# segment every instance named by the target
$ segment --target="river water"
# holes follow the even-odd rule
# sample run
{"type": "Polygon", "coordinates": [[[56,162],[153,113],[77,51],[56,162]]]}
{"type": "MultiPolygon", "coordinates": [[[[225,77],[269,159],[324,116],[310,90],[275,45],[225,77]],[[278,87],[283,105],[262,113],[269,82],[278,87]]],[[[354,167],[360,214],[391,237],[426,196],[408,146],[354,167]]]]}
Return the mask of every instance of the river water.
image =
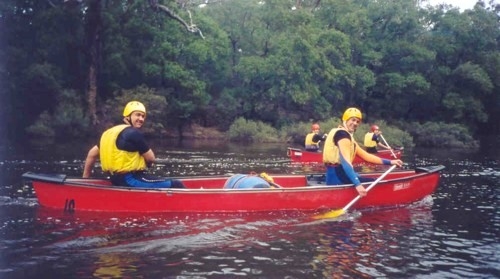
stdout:
{"type": "MultiPolygon", "coordinates": [[[[437,193],[409,206],[348,213],[339,219],[311,222],[309,216],[302,213],[216,214],[148,214],[76,213],[68,214],[40,207],[29,184],[22,181],[21,174],[27,171],[63,173],[80,176],[85,155],[90,145],[86,143],[69,143],[62,145],[9,145],[2,148],[0,162],[0,278],[288,278],[500,278],[500,152],[495,139],[478,150],[422,149],[405,150],[403,157],[407,168],[440,164],[445,165],[437,193]]],[[[269,173],[296,173],[319,172],[321,168],[291,164],[286,158],[286,146],[273,144],[226,144],[206,142],[173,143],[169,142],[154,142],[153,146],[159,162],[151,172],[167,176],[212,175],[267,171],[269,173]]],[[[103,175],[96,169],[95,176],[103,175]]]]}

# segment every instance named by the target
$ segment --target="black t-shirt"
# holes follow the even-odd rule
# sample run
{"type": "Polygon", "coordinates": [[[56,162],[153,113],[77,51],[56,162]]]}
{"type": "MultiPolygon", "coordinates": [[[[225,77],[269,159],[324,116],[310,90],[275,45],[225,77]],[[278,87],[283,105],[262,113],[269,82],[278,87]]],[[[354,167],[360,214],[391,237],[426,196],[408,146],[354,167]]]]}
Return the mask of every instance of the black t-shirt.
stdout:
{"type": "Polygon", "coordinates": [[[316,143],[320,141],[324,141],[326,139],[326,135],[314,134],[312,140],[313,143],[316,143]]]}
{"type": "Polygon", "coordinates": [[[350,135],[347,131],[343,130],[338,130],[335,134],[333,140],[335,145],[338,146],[338,142],[342,139],[347,138],[350,140],[351,140],[351,136],[350,135]]]}
{"type": "Polygon", "coordinates": [[[378,144],[379,143],[379,139],[377,134],[373,133],[372,140],[373,141],[374,141],[378,144]]]}
{"type": "Polygon", "coordinates": [[[142,154],[146,152],[150,149],[146,142],[143,134],[138,129],[131,127],[127,127],[118,135],[116,143],[118,148],[119,149],[131,152],[135,152],[136,151],[142,154]]]}
{"type": "MultiPolygon", "coordinates": [[[[127,127],[122,130],[119,134],[117,138],[116,143],[118,149],[127,151],[132,152],[139,152],[141,155],[148,151],[150,148],[146,142],[143,134],[137,129],[133,127],[127,127]]],[[[98,142],[99,149],[100,147],[98,142]]]]}

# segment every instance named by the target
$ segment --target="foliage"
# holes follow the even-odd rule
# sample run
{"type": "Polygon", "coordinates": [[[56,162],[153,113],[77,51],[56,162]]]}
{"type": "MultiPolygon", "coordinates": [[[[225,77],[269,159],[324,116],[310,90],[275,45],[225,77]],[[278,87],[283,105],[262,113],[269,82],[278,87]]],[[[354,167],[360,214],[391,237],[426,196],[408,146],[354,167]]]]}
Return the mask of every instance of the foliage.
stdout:
{"type": "Polygon", "coordinates": [[[32,125],[26,128],[26,130],[30,136],[34,137],[51,138],[55,137],[55,131],[51,125],[52,121],[52,117],[47,111],[43,111],[40,115],[38,120],[32,125]]]}
{"type": "MultiPolygon", "coordinates": [[[[356,132],[355,138],[359,144],[363,145],[364,139],[365,134],[370,131],[371,125],[375,124],[379,127],[383,137],[387,142],[388,145],[394,148],[398,147],[411,148],[415,146],[414,140],[412,136],[406,131],[401,129],[396,126],[387,124],[385,120],[376,120],[371,123],[364,123],[360,126],[356,132]]],[[[380,141],[384,144],[383,140],[380,141]]]]}
{"type": "Polygon", "coordinates": [[[236,93],[231,92],[238,89],[225,89],[220,95],[217,102],[214,105],[217,116],[217,127],[224,131],[226,131],[230,125],[234,122],[234,115],[238,115],[238,113],[241,108],[241,104],[238,99],[235,98],[236,93]]]}
{"type": "Polygon", "coordinates": [[[422,124],[416,123],[412,123],[409,126],[408,132],[414,137],[415,141],[419,146],[436,147],[468,148],[474,148],[478,147],[478,142],[471,137],[467,129],[464,125],[456,124],[450,124],[439,122],[440,123],[427,122],[422,124]]]}
{"type": "Polygon", "coordinates": [[[21,106],[29,107],[30,110],[23,111],[23,113],[17,115],[21,121],[26,120],[30,122],[34,121],[40,113],[47,111],[51,114],[56,110],[58,94],[62,94],[60,80],[61,74],[55,66],[47,63],[42,64],[31,64],[24,73],[24,81],[22,85],[23,90],[29,93],[30,98],[26,97],[21,99],[14,98],[16,107],[18,101],[22,101],[21,106]]]}
{"type": "MultiPolygon", "coordinates": [[[[121,121],[121,107],[131,98],[142,99],[151,110],[145,129],[149,135],[162,135],[166,129],[173,129],[179,134],[193,124],[225,130],[237,119],[243,118],[251,123],[262,123],[281,131],[273,136],[285,141],[301,142],[312,121],[319,121],[324,129],[337,126],[338,112],[350,106],[357,106],[372,119],[382,119],[398,127],[389,126],[383,129],[391,143],[407,146],[436,143],[419,138],[412,142],[405,133],[411,129],[400,122],[458,124],[467,128],[463,133],[468,136],[500,132],[500,124],[495,119],[500,101],[500,57],[499,53],[500,23],[493,3],[476,5],[474,9],[461,12],[456,9],[447,10],[445,6],[421,8],[416,1],[392,0],[370,1],[327,0],[321,1],[291,1],[285,0],[251,1],[246,0],[195,2],[161,1],[182,17],[194,23],[203,33],[202,37],[188,32],[183,25],[150,6],[151,1],[140,0],[122,1],[36,1],[4,0],[0,6],[0,57],[5,65],[1,65],[2,95],[10,105],[0,112],[5,122],[15,122],[20,129],[6,129],[8,137],[21,138],[27,135],[70,136],[90,134],[121,121]],[[94,117],[91,99],[95,88],[100,123],[88,125],[86,117],[94,117]],[[74,102],[66,101],[67,109],[59,103],[69,94],[74,102]]],[[[457,145],[453,140],[445,140],[447,144],[457,145]]]]}
{"type": "Polygon", "coordinates": [[[319,124],[320,128],[320,133],[328,133],[332,129],[337,127],[341,124],[339,118],[330,118],[323,121],[319,121],[303,122],[294,123],[284,126],[281,130],[283,135],[282,138],[284,138],[289,142],[300,145],[304,145],[305,136],[311,132],[311,125],[315,123],[319,124]]]}
{"type": "Polygon", "coordinates": [[[81,137],[84,131],[88,131],[89,121],[85,114],[82,97],[72,90],[65,90],[58,97],[58,105],[54,114],[53,126],[58,133],[59,138],[73,137],[74,138],[81,137]]]}
{"type": "Polygon", "coordinates": [[[165,133],[165,129],[168,125],[168,118],[165,112],[167,105],[166,98],[158,94],[155,89],[149,88],[143,85],[127,90],[122,90],[114,92],[114,98],[107,101],[103,106],[102,116],[105,124],[103,130],[122,122],[124,108],[128,102],[135,100],[143,103],[146,108],[146,121],[141,129],[146,135],[157,136],[165,133]]]}
{"type": "Polygon", "coordinates": [[[81,98],[77,95],[75,91],[69,90],[64,90],[57,98],[57,106],[54,112],[50,113],[47,111],[42,112],[34,124],[28,127],[27,131],[30,135],[35,137],[58,138],[66,140],[68,139],[81,137],[83,132],[88,130],[89,122],[85,115],[81,98]]]}
{"type": "Polygon", "coordinates": [[[231,125],[227,133],[229,139],[233,141],[252,142],[278,142],[278,132],[276,129],[269,125],[259,121],[255,121],[247,120],[243,118],[238,118],[231,125]]]}

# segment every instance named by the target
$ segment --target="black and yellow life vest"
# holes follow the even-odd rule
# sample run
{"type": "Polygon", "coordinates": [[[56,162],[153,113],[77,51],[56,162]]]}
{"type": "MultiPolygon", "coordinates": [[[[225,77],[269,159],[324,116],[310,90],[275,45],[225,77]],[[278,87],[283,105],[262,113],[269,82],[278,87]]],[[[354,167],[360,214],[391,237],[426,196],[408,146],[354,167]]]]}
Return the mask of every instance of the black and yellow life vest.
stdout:
{"type": "Polygon", "coordinates": [[[377,146],[377,142],[373,140],[373,137],[374,133],[373,132],[369,132],[365,134],[364,141],[364,145],[366,148],[370,148],[375,147],[377,146]]]}
{"type": "MultiPolygon", "coordinates": [[[[325,141],[323,152],[323,162],[326,164],[340,164],[340,152],[339,148],[335,144],[333,140],[336,132],[340,130],[343,130],[347,132],[347,130],[341,126],[337,127],[339,128],[334,128],[329,132],[327,137],[325,141]]],[[[353,134],[349,133],[351,140],[351,146],[350,150],[351,156],[351,160],[354,160],[356,149],[357,144],[354,139],[353,134]]]]}
{"type": "Polygon", "coordinates": [[[313,132],[312,132],[308,134],[307,134],[305,139],[305,143],[304,145],[306,148],[315,147],[319,148],[319,141],[315,143],[314,141],[313,143],[313,137],[317,134],[313,132]]]}
{"type": "Polygon", "coordinates": [[[116,142],[118,135],[126,128],[131,126],[123,124],[124,125],[118,125],[107,130],[102,135],[100,141],[100,158],[102,170],[106,172],[115,173],[125,173],[135,171],[141,171],[147,168],[146,162],[139,152],[131,152],[118,149],[116,142]]]}

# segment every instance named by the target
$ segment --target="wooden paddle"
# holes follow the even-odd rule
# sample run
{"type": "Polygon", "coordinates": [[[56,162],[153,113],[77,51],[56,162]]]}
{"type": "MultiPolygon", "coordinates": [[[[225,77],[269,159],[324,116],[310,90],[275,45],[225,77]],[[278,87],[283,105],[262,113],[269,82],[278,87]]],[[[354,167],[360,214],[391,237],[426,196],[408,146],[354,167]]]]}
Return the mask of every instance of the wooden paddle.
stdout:
{"type": "Polygon", "coordinates": [[[388,144],[384,137],[383,138],[382,134],[379,135],[384,142],[385,144],[390,150],[392,154],[392,155],[396,160],[397,158],[397,157],[390,146],[388,144]]]}
{"type": "MultiPolygon", "coordinates": [[[[337,210],[332,210],[325,213],[314,216],[312,217],[315,219],[327,219],[336,218],[346,213],[346,211],[355,203],[362,197],[359,195],[341,209],[337,210]]],[[[393,165],[385,172],[368,186],[366,189],[367,192],[371,189],[386,176],[393,170],[397,167],[397,165],[393,165]]]]}

